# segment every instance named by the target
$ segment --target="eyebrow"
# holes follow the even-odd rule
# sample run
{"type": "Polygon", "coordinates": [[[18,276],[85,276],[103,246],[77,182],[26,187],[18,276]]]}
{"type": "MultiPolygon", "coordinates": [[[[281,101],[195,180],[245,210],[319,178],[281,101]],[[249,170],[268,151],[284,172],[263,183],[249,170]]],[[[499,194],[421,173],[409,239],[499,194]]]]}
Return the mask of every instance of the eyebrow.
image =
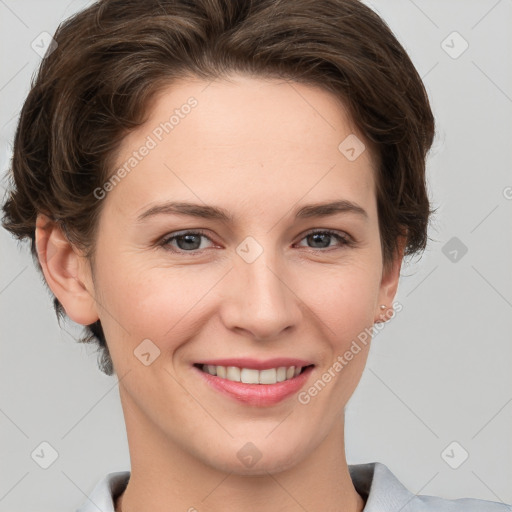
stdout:
{"type": "MultiPolygon", "coordinates": [[[[216,220],[229,224],[234,223],[234,217],[223,208],[213,206],[184,202],[170,201],[154,205],[142,213],[137,218],[137,222],[142,222],[153,216],[164,214],[170,215],[174,214],[188,216],[205,219],[216,220]]],[[[300,219],[325,217],[341,213],[351,213],[356,214],[366,219],[368,216],[367,212],[360,206],[353,202],[346,200],[340,200],[332,202],[317,203],[303,206],[295,212],[295,218],[300,219]]]]}

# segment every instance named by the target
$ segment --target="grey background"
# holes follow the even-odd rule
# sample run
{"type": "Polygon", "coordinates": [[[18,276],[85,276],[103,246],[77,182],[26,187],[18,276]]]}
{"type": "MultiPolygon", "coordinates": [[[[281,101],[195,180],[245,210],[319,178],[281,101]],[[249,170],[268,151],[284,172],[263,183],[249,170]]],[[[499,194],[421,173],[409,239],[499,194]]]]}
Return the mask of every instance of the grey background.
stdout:
{"type": "MultiPolygon", "coordinates": [[[[349,463],[379,461],[385,463],[412,492],[453,498],[471,497],[512,503],[512,340],[512,277],[509,266],[512,259],[512,179],[510,155],[512,128],[512,68],[510,64],[512,0],[375,0],[367,3],[380,13],[409,52],[425,82],[437,121],[437,136],[428,163],[429,190],[438,211],[430,232],[433,239],[423,257],[405,266],[397,298],[404,308],[375,339],[364,376],[347,408],[346,444],[349,463]],[[469,453],[469,458],[455,470],[440,455],[454,440],[469,453]],[[457,59],[447,54],[461,49],[462,40],[447,37],[456,30],[470,45],[457,59]],[[457,245],[465,244],[467,252],[464,256],[457,245]]],[[[74,340],[81,327],[68,321],[61,330],[57,323],[49,296],[29,256],[28,245],[19,248],[6,230],[0,230],[0,349],[0,512],[73,511],[105,473],[129,468],[129,456],[116,378],[103,375],[97,368],[94,347],[77,344],[74,340]],[[30,456],[43,440],[53,445],[59,457],[48,469],[41,469],[30,456]]],[[[53,34],[59,22],[89,3],[83,0],[28,1],[0,0],[0,138],[0,160],[2,177],[8,164],[17,117],[40,58],[31,48],[31,42],[43,31],[53,34]]],[[[450,460],[457,461],[462,449],[456,447],[450,460]]]]}

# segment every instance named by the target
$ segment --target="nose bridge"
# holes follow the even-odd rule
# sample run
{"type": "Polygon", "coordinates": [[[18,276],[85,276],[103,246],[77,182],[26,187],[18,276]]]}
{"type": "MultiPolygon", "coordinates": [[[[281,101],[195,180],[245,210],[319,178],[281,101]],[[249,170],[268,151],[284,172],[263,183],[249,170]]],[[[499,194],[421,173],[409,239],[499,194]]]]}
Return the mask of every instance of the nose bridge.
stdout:
{"type": "Polygon", "coordinates": [[[281,256],[269,247],[264,248],[262,244],[252,237],[247,237],[236,249],[236,253],[232,278],[235,282],[232,289],[230,313],[226,319],[230,326],[241,328],[250,331],[255,337],[262,338],[277,336],[284,329],[297,323],[300,313],[297,298],[288,287],[281,256]]]}
{"type": "Polygon", "coordinates": [[[253,263],[239,263],[241,273],[248,293],[248,301],[257,304],[261,307],[261,302],[270,306],[279,302],[283,302],[286,294],[283,289],[284,286],[282,277],[278,278],[279,271],[276,264],[276,257],[268,251],[264,251],[253,263]]]}

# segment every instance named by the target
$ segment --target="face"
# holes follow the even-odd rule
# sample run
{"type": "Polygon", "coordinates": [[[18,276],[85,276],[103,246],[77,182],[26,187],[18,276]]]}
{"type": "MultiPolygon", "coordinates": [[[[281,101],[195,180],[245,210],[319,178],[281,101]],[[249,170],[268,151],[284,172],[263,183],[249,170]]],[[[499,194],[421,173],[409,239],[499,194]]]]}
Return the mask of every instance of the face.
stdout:
{"type": "Polygon", "coordinates": [[[85,325],[100,317],[116,371],[128,430],[136,427],[159,437],[164,446],[177,447],[210,467],[244,474],[285,469],[306,459],[342,425],[344,408],[360,379],[370,346],[356,340],[374,324],[381,303],[390,306],[396,290],[399,263],[384,272],[379,234],[373,161],[369,150],[359,145],[363,140],[335,96],[311,86],[237,76],[228,81],[205,82],[189,80],[176,83],[157,96],[146,123],[125,138],[117,156],[116,170],[125,166],[125,173],[97,194],[102,207],[93,280],[84,261],[78,259],[77,275],[86,292],[69,293],[54,286],[69,316],[85,325]],[[242,366],[242,379],[281,380],[296,373],[287,367],[307,367],[298,376],[273,384],[232,383],[242,366]],[[216,375],[208,375],[199,367],[208,361],[216,375]],[[244,455],[262,458],[253,468],[244,455]],[[360,350],[346,357],[355,339],[360,350]],[[195,207],[171,207],[169,203],[192,203],[195,207]],[[337,203],[337,208],[312,208],[326,203],[337,203]]]}

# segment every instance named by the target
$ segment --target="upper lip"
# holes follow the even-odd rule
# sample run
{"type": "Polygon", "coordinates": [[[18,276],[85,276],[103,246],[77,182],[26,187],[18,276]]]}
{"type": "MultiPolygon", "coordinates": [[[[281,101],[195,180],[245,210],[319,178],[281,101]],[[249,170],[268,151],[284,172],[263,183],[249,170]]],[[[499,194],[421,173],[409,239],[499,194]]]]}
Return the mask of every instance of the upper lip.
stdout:
{"type": "Polygon", "coordinates": [[[203,364],[215,366],[233,366],[235,367],[262,370],[281,367],[288,367],[292,366],[299,367],[311,366],[313,363],[309,361],[295,358],[280,357],[264,360],[249,358],[236,358],[203,360],[195,363],[199,365],[203,364]]]}

